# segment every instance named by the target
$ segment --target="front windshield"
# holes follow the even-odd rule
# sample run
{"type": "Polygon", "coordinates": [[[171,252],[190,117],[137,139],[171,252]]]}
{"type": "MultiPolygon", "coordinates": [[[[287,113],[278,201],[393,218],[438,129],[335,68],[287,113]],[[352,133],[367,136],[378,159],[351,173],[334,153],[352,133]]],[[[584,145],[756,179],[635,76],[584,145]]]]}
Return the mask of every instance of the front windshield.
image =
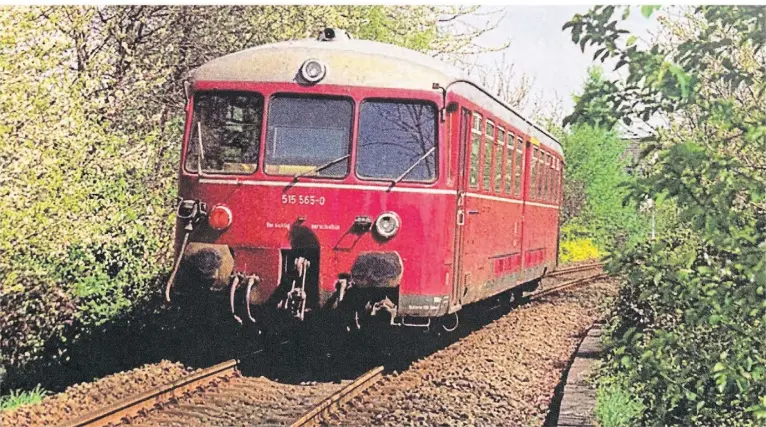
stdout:
{"type": "Polygon", "coordinates": [[[216,92],[199,92],[194,95],[192,130],[188,141],[185,168],[188,172],[199,172],[199,168],[205,173],[235,173],[250,174],[257,169],[263,112],[263,96],[253,92],[236,92],[218,91],[216,92]],[[202,155],[200,160],[200,145],[202,149],[202,155]]]}
{"type": "Polygon", "coordinates": [[[330,177],[342,177],[347,174],[349,161],[346,156],[350,153],[351,129],[353,118],[353,105],[351,101],[344,99],[324,97],[300,97],[285,95],[278,95],[271,99],[269,106],[266,146],[265,172],[269,174],[293,176],[306,173],[317,176],[330,177]],[[317,169],[337,160],[331,165],[317,169]]]}
{"type": "Polygon", "coordinates": [[[403,181],[430,182],[436,178],[436,153],[428,154],[436,145],[436,109],[433,104],[413,101],[368,101],[362,103],[360,115],[356,170],[360,177],[374,179],[396,180],[404,174],[403,181]],[[415,165],[412,171],[406,172],[415,165]]]}

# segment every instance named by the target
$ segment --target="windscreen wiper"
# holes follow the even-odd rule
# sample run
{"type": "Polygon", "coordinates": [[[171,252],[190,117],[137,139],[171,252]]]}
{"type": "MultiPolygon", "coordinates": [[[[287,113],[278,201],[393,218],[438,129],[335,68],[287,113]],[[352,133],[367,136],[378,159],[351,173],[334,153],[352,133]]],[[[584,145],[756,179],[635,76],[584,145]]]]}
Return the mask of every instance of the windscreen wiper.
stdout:
{"type": "Polygon", "coordinates": [[[202,140],[202,136],[201,121],[198,121],[198,144],[199,152],[197,166],[198,164],[198,175],[202,176],[202,164],[204,160],[204,150],[202,140]]]}
{"type": "Polygon", "coordinates": [[[391,186],[388,188],[392,188],[402,180],[410,173],[425,159],[432,154],[436,150],[436,146],[434,146],[422,156],[418,159],[404,172],[401,175],[391,182],[391,186]]]}
{"type": "Polygon", "coordinates": [[[329,162],[304,172],[298,173],[292,178],[296,181],[301,177],[319,172],[346,159],[350,157],[350,153],[338,158],[333,160],[329,162]]]}

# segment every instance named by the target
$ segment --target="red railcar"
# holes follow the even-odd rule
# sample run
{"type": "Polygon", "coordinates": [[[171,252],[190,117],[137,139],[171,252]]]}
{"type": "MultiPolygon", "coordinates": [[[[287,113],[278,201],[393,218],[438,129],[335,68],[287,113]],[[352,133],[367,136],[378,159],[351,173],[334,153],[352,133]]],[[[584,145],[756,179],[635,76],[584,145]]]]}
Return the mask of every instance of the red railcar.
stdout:
{"type": "Polygon", "coordinates": [[[561,147],[555,138],[449,66],[426,55],[391,45],[352,39],[340,30],[326,29],[317,40],[292,41],[261,46],[214,59],[191,73],[180,173],[175,271],[165,292],[169,301],[172,292],[196,289],[226,296],[231,313],[241,322],[261,322],[261,316],[307,319],[325,312],[351,313],[354,321],[373,315],[395,325],[428,325],[432,320],[455,315],[464,306],[505,292],[518,293],[535,285],[547,270],[556,266],[563,160],[561,147]]]}

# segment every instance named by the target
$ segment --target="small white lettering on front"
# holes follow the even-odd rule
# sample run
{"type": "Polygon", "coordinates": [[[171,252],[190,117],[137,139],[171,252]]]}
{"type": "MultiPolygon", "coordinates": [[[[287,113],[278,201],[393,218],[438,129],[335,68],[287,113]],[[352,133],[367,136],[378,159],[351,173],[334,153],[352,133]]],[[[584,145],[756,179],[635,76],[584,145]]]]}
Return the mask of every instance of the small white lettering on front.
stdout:
{"type": "MultiPolygon", "coordinates": [[[[340,224],[311,224],[310,227],[313,230],[331,230],[335,231],[340,230],[340,224]]],[[[273,223],[267,221],[265,224],[266,228],[271,229],[289,229],[292,225],[288,223],[273,223]]]]}
{"type": "Polygon", "coordinates": [[[337,224],[311,224],[310,227],[313,230],[340,230],[340,226],[337,224]]]}
{"type": "Polygon", "coordinates": [[[283,228],[288,229],[290,228],[290,224],[288,223],[276,223],[266,222],[266,228],[283,228]]]}

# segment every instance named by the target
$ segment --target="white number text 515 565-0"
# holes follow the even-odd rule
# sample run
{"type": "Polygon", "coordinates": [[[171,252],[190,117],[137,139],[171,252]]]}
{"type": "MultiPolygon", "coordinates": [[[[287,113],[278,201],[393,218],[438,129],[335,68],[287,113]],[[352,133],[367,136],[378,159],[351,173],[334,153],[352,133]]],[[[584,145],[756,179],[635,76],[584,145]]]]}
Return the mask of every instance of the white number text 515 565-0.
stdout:
{"type": "Polygon", "coordinates": [[[304,195],[290,195],[284,194],[280,197],[283,204],[315,205],[324,205],[326,200],[324,196],[304,195]]]}

